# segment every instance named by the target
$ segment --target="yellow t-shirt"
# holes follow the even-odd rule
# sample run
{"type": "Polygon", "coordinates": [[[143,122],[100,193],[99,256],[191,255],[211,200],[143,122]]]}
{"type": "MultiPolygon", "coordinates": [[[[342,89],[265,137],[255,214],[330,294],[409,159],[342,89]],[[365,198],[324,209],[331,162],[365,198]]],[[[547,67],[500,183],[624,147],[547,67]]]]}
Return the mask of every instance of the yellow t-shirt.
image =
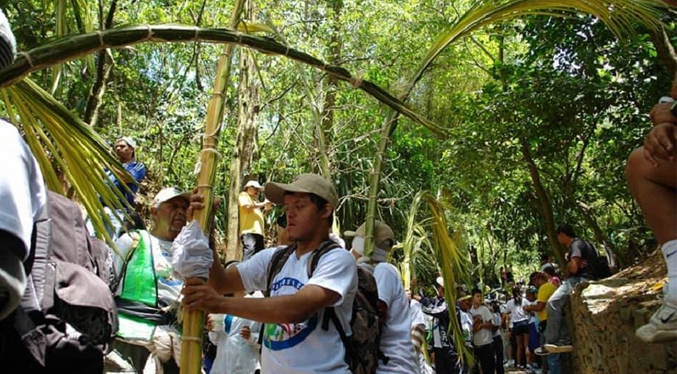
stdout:
{"type": "MultiPolygon", "coordinates": [[[[538,292],[537,301],[540,302],[547,303],[548,299],[550,298],[557,288],[557,287],[548,281],[540,286],[538,292]]],[[[543,321],[547,320],[547,311],[545,307],[544,309],[536,313],[537,314],[539,321],[543,321]]]]}
{"type": "Polygon", "coordinates": [[[247,233],[258,234],[264,236],[264,217],[260,208],[249,210],[244,208],[245,205],[254,205],[255,202],[247,192],[241,192],[238,197],[239,213],[239,223],[240,235],[247,233]]]}

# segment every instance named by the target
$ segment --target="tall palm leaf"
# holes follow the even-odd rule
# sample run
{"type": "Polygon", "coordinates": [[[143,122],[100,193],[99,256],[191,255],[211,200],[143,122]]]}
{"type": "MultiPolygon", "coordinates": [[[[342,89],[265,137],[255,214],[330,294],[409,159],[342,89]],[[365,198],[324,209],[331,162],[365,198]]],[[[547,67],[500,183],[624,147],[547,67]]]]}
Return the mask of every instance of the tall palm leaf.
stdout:
{"type": "Polygon", "coordinates": [[[462,358],[468,362],[472,362],[472,353],[465,345],[461,326],[456,314],[455,304],[458,297],[458,286],[469,283],[469,261],[466,252],[462,250],[460,227],[455,230],[454,235],[450,236],[448,231],[444,205],[428,192],[420,193],[420,198],[427,203],[432,215],[432,240],[438,264],[444,283],[445,300],[447,301],[450,320],[449,333],[453,335],[457,351],[462,358]]]}
{"type": "Polygon", "coordinates": [[[65,192],[56,170],[66,178],[69,185],[73,187],[76,195],[87,211],[97,232],[101,233],[108,242],[113,243],[104,228],[111,223],[107,215],[101,213],[104,205],[119,209],[129,206],[118,188],[111,188],[104,168],[111,170],[121,180],[133,180],[132,176],[125,170],[117,159],[109,152],[110,148],[99,135],[49,94],[30,79],[26,79],[0,91],[10,121],[22,130],[27,143],[39,164],[45,181],[49,189],[61,194],[65,192]]]}

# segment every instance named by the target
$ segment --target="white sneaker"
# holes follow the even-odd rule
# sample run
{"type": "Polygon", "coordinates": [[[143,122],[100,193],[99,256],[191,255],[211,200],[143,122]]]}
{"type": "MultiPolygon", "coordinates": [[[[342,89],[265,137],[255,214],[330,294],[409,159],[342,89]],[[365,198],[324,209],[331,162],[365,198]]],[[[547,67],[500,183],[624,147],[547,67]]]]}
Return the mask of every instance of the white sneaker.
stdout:
{"type": "Polygon", "coordinates": [[[549,344],[545,344],[544,348],[549,352],[552,353],[563,353],[572,352],[573,350],[573,346],[571,345],[561,345],[549,344]]]}
{"type": "Polygon", "coordinates": [[[535,349],[534,353],[537,355],[542,356],[546,356],[552,353],[548,351],[543,347],[539,347],[535,349]]]}
{"type": "Polygon", "coordinates": [[[508,360],[507,364],[504,366],[507,368],[511,368],[515,367],[515,361],[513,360],[508,360]]]}
{"type": "Polygon", "coordinates": [[[648,324],[642,326],[636,330],[636,336],[647,343],[657,343],[677,340],[677,301],[672,298],[666,298],[661,306],[652,316],[648,324]]]}

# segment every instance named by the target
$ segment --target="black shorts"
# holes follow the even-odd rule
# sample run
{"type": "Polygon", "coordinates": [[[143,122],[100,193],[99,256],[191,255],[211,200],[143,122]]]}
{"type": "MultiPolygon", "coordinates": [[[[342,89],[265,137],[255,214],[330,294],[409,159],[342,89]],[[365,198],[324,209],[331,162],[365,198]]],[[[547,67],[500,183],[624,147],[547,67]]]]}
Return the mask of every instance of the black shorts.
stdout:
{"type": "Polygon", "coordinates": [[[513,324],[513,328],[512,331],[513,335],[518,336],[529,333],[529,325],[528,320],[523,320],[525,321],[520,321],[513,324]]]}

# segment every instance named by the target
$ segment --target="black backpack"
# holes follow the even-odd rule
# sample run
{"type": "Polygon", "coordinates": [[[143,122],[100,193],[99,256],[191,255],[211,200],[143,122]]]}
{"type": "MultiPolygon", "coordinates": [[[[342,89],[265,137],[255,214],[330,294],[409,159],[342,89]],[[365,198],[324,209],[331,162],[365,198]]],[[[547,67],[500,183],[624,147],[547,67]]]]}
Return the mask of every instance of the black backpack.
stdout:
{"type": "Polygon", "coordinates": [[[593,278],[592,280],[597,280],[606,278],[611,276],[612,274],[608,261],[607,256],[600,256],[596,248],[590,242],[584,241],[586,250],[584,255],[583,253],[584,260],[588,262],[588,267],[590,267],[593,278]]]}
{"type": "MultiPolygon", "coordinates": [[[[386,320],[378,306],[378,294],[376,282],[372,271],[364,265],[357,265],[358,289],[353,304],[352,313],[350,323],[352,334],[347,336],[333,307],[326,307],[321,327],[326,331],[331,320],[337,330],[346,349],[345,360],[353,374],[375,374],[379,359],[387,365],[388,359],[380,350],[380,340],[383,324],[386,320]]],[[[265,292],[266,297],[270,297],[270,287],[275,276],[279,273],[289,257],[296,251],[296,243],[282,249],[278,249],[273,255],[269,264],[267,288],[265,292]]],[[[308,264],[308,277],[311,277],[322,256],[332,250],[337,248],[343,250],[339,245],[329,239],[321,244],[319,248],[311,254],[308,264]]],[[[263,334],[259,334],[262,340],[263,334]]]]}
{"type": "Polygon", "coordinates": [[[67,198],[48,191],[47,204],[33,231],[30,257],[24,264],[27,274],[27,288],[19,306],[13,315],[4,320],[0,329],[0,364],[6,373],[102,373],[104,357],[117,331],[117,311],[108,285],[111,278],[109,249],[103,242],[87,235],[79,207],[67,198]]]}

